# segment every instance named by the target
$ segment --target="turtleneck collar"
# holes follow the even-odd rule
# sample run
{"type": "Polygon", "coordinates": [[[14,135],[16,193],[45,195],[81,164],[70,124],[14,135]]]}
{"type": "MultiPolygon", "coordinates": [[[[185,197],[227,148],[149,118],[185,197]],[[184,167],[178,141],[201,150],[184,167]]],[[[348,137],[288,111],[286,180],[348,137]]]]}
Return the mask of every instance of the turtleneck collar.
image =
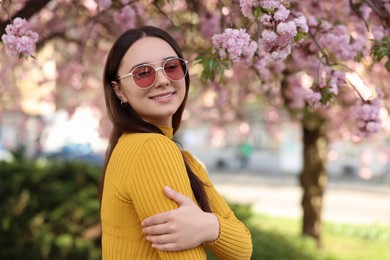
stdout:
{"type": "Polygon", "coordinates": [[[173,138],[173,128],[169,126],[157,125],[156,125],[163,133],[163,134],[171,139],[173,138]]]}

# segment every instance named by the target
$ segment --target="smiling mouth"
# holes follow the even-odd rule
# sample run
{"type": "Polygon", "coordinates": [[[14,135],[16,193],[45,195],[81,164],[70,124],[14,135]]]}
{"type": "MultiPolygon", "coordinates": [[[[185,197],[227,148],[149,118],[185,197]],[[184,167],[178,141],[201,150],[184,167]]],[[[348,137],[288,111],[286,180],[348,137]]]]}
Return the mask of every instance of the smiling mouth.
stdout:
{"type": "Polygon", "coordinates": [[[172,93],[168,93],[164,94],[151,97],[150,97],[151,99],[159,101],[160,100],[165,100],[173,98],[171,97],[176,93],[174,92],[170,92],[172,93]]]}

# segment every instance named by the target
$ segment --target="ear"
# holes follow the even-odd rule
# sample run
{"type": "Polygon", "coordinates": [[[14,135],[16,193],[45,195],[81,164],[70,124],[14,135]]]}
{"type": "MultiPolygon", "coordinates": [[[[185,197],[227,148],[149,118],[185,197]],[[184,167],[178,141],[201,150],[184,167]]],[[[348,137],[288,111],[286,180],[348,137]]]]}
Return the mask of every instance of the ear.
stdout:
{"type": "Polygon", "coordinates": [[[118,83],[119,82],[111,81],[111,85],[113,89],[113,90],[117,96],[121,101],[126,101],[124,97],[124,95],[120,86],[118,83]]]}

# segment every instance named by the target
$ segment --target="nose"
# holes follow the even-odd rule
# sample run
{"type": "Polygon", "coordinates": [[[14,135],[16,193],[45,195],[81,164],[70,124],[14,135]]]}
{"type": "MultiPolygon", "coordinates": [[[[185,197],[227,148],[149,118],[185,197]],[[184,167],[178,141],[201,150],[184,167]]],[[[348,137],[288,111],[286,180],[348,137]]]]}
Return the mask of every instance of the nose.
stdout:
{"type": "Polygon", "coordinates": [[[168,85],[170,82],[169,78],[165,75],[164,68],[162,67],[157,67],[159,68],[155,68],[156,74],[156,78],[155,87],[164,86],[168,85]],[[160,75],[159,76],[159,71],[161,71],[160,75]]]}

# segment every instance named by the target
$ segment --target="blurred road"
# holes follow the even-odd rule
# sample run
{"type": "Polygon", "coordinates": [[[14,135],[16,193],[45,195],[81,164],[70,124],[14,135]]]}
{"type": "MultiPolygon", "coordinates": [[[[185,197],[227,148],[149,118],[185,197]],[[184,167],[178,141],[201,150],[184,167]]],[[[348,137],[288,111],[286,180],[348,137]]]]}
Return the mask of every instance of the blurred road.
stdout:
{"type": "MultiPolygon", "coordinates": [[[[299,218],[302,216],[300,201],[301,199],[301,189],[298,182],[297,176],[293,175],[264,174],[254,173],[211,172],[210,172],[210,177],[218,191],[230,201],[244,203],[250,203],[255,211],[269,215],[299,218]]],[[[386,224],[390,224],[390,182],[363,182],[362,180],[350,179],[330,179],[327,188],[324,198],[323,220],[340,223],[363,224],[372,224],[377,223],[386,224]]]]}

